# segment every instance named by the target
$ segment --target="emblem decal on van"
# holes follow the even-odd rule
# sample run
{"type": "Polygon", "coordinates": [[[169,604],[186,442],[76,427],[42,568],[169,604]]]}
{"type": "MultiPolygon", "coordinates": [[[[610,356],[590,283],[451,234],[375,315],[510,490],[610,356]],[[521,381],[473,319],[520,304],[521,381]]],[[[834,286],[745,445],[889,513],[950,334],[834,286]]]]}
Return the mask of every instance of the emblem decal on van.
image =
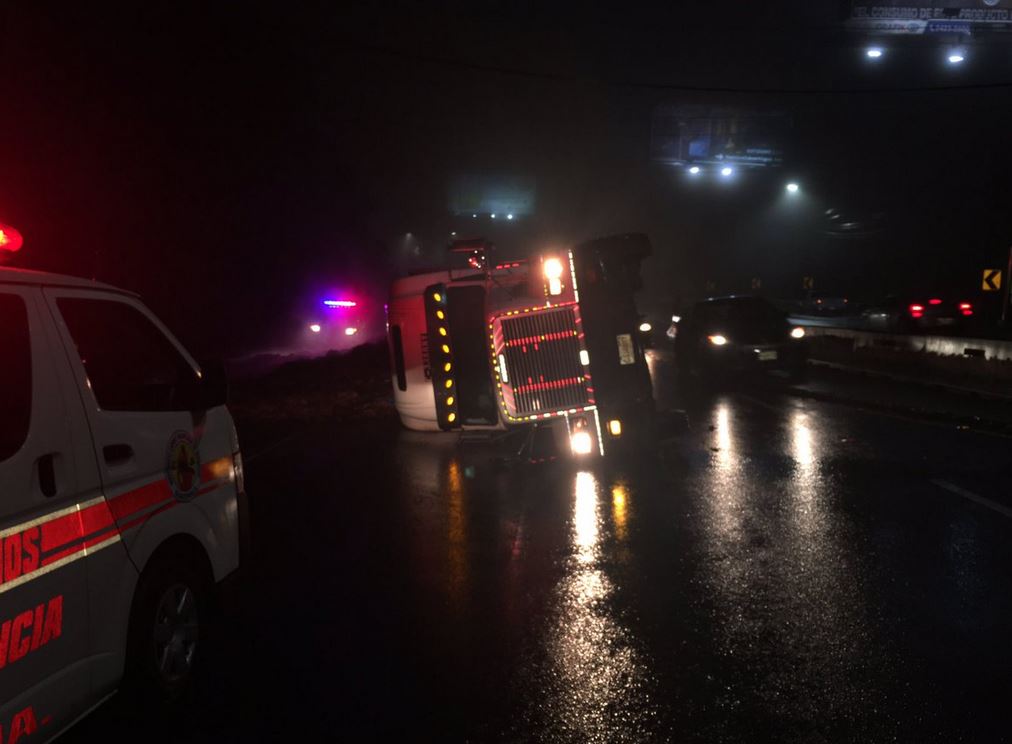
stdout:
{"type": "Polygon", "coordinates": [[[184,431],[176,431],[170,439],[167,452],[167,469],[166,473],[173,495],[180,500],[188,500],[196,496],[200,483],[200,475],[201,471],[199,455],[199,451],[192,436],[184,431]]]}

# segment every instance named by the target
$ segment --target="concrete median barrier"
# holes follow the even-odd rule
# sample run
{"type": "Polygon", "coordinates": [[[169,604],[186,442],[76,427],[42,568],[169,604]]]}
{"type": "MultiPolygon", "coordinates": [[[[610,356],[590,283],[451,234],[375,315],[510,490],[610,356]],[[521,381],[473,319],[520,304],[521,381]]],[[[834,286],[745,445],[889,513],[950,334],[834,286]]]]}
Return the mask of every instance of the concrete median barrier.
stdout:
{"type": "Polygon", "coordinates": [[[807,325],[802,317],[791,320],[805,327],[813,360],[830,363],[858,371],[891,376],[930,385],[941,385],[966,392],[1004,398],[1012,398],[1012,341],[958,337],[888,334],[842,328],[807,325]]]}

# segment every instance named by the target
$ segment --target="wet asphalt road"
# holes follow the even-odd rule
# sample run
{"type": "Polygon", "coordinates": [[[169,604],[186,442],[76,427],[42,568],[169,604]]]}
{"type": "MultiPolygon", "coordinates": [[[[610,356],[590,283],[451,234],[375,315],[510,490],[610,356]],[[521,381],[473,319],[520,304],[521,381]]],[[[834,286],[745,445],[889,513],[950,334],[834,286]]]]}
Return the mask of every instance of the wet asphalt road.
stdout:
{"type": "Polygon", "coordinates": [[[1012,439],[792,396],[773,387],[677,398],[666,359],[655,357],[653,369],[663,404],[685,405],[690,429],[661,443],[657,457],[586,467],[502,467],[485,445],[459,446],[454,435],[414,435],[388,423],[249,433],[247,482],[254,501],[256,558],[244,607],[229,614],[228,632],[182,722],[154,721],[113,701],[67,738],[141,736],[150,741],[231,740],[574,741],[1004,741],[1012,737],[1009,704],[1012,699],[1012,511],[1012,439]]]}

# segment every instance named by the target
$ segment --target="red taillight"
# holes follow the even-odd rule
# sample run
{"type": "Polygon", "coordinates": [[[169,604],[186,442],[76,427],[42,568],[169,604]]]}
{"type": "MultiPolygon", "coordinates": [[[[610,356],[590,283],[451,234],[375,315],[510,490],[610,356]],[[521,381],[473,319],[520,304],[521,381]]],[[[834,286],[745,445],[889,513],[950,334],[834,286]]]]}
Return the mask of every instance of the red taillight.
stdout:
{"type": "Polygon", "coordinates": [[[929,304],[934,306],[935,305],[941,305],[943,301],[939,298],[933,298],[929,299],[929,304]]]}
{"type": "Polygon", "coordinates": [[[971,303],[967,302],[961,302],[958,307],[963,316],[971,316],[973,313],[973,308],[971,303]]]}
{"type": "Polygon", "coordinates": [[[919,304],[911,304],[909,307],[909,312],[911,316],[915,318],[919,318],[923,316],[924,310],[924,306],[919,304]]]}

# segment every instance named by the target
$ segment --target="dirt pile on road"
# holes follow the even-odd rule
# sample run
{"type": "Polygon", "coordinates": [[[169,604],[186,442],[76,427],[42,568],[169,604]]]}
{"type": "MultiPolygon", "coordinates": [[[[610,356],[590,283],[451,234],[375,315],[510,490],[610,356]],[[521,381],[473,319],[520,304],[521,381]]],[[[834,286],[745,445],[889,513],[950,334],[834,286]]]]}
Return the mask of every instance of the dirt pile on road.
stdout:
{"type": "Polygon", "coordinates": [[[331,352],[324,356],[288,362],[263,375],[237,380],[232,385],[229,405],[238,420],[296,420],[315,421],[334,418],[349,419],[396,417],[393,404],[387,347],[383,342],[359,346],[349,352],[331,352]]]}

